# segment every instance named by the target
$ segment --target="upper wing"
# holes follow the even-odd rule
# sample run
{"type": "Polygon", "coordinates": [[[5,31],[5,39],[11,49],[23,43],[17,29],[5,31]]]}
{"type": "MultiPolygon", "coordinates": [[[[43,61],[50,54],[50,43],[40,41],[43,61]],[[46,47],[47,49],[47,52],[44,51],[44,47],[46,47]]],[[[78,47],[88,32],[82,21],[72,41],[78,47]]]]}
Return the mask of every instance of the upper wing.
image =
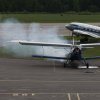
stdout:
{"type": "Polygon", "coordinates": [[[41,42],[37,42],[25,41],[19,41],[20,44],[24,45],[28,45],[41,46],[52,46],[65,47],[72,47],[72,44],[68,44],[60,43],[51,43],[41,42]]]}
{"type": "Polygon", "coordinates": [[[81,47],[91,47],[100,46],[100,43],[91,43],[87,44],[80,44],[81,47]]]}
{"type": "Polygon", "coordinates": [[[89,32],[78,30],[74,30],[73,32],[83,35],[87,35],[95,38],[100,38],[100,35],[99,35],[95,33],[89,32]]]}

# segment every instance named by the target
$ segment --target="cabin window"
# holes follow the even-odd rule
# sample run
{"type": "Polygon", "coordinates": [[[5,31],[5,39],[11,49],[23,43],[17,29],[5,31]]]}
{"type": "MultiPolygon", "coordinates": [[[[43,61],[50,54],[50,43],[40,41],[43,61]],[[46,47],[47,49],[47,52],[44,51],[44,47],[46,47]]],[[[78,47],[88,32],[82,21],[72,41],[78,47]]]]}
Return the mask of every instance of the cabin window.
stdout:
{"type": "Polygon", "coordinates": [[[93,29],[92,31],[95,32],[97,31],[93,29]]]}

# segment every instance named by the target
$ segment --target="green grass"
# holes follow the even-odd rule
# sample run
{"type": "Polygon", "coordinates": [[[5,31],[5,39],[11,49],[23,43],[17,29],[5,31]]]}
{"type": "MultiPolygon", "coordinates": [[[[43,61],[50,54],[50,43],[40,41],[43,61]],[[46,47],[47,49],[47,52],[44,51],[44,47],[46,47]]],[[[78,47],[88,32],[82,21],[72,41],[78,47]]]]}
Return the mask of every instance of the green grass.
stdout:
{"type": "MultiPolygon", "coordinates": [[[[100,47],[94,47],[96,48],[86,49],[85,49],[82,51],[84,56],[87,57],[100,56],[100,47]]],[[[24,58],[22,57],[14,56],[16,55],[12,52],[11,52],[4,48],[0,48],[0,57],[3,58],[3,57],[10,58],[24,58]]],[[[31,57],[23,57],[26,59],[34,59],[31,57]]],[[[37,59],[37,58],[36,57],[36,59],[37,59]]],[[[40,59],[41,59],[41,58],[40,57],[40,59]]]]}
{"type": "Polygon", "coordinates": [[[94,47],[96,48],[86,49],[84,50],[83,53],[84,56],[87,57],[100,56],[100,47],[94,47]]]}
{"type": "Polygon", "coordinates": [[[3,57],[1,58],[6,57],[8,58],[11,57],[9,58],[13,57],[13,53],[12,53],[4,48],[0,48],[0,57],[3,57]]]}
{"type": "Polygon", "coordinates": [[[78,14],[74,13],[76,14],[63,14],[63,16],[62,16],[59,14],[0,14],[0,20],[1,22],[8,18],[14,18],[20,21],[20,22],[27,23],[33,22],[46,23],[64,23],[76,21],[83,22],[100,22],[100,14],[92,14],[88,15],[78,14]]]}

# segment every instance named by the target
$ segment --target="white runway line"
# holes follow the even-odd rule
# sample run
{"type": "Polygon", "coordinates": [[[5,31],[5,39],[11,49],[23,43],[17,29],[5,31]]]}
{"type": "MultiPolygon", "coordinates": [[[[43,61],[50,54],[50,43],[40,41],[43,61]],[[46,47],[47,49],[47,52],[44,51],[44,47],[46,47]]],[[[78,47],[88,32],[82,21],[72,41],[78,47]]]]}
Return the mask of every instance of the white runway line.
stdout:
{"type": "Polygon", "coordinates": [[[78,92],[77,95],[77,100],[80,100],[80,97],[78,92]]]}
{"type": "Polygon", "coordinates": [[[71,96],[69,92],[68,95],[68,100],[71,100],[71,96]]]}
{"type": "MultiPolygon", "coordinates": [[[[100,67],[97,66],[89,66],[90,69],[93,69],[91,68],[96,69],[100,67]]],[[[80,66],[78,67],[79,69],[88,68],[86,66],[80,66]]]]}

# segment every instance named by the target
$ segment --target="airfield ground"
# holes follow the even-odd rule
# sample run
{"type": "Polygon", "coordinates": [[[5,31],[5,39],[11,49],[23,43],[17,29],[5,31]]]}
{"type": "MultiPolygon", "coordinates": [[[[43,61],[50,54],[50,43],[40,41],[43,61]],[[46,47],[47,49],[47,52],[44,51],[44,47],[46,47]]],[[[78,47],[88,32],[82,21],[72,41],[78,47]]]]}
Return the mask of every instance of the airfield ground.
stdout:
{"type": "MultiPolygon", "coordinates": [[[[88,72],[90,73],[87,73],[87,69],[77,69],[67,68],[63,68],[63,63],[55,61],[46,61],[32,60],[14,59],[0,58],[0,100],[100,100],[100,69],[89,69],[88,72]]],[[[98,62],[99,63],[100,65],[100,62],[98,62]]]]}
{"type": "MultiPolygon", "coordinates": [[[[17,59],[13,59],[9,58],[9,59],[0,57],[0,100],[100,100],[100,70],[99,68],[95,69],[88,69],[90,70],[85,69],[81,69],[65,68],[64,69],[63,64],[64,63],[55,61],[37,60],[31,60],[17,59]]],[[[58,23],[54,24],[53,25],[58,25],[60,31],[58,32],[61,33],[61,32],[64,33],[60,35],[64,35],[66,34],[66,31],[64,27],[65,24],[56,24],[58,23]]],[[[100,60],[96,60],[98,61],[90,60],[92,61],[89,61],[91,65],[95,65],[100,66],[100,60]]],[[[41,27],[50,27],[50,25],[52,26],[52,22],[51,24],[43,24],[42,23],[41,27]]],[[[70,33],[67,30],[67,32],[69,35],[70,33]]]]}

